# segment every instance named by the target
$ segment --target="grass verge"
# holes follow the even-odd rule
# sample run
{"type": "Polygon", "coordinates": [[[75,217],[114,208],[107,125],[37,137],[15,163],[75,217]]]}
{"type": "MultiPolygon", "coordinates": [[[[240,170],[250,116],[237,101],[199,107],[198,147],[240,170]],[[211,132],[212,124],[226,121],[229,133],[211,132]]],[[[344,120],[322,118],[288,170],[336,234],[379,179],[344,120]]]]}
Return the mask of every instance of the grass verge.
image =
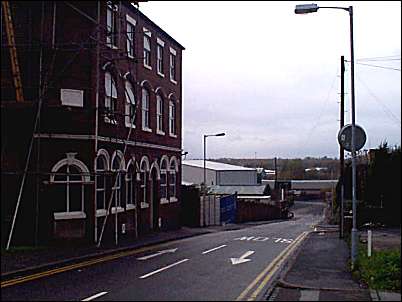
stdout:
{"type": "Polygon", "coordinates": [[[358,256],[356,260],[356,266],[353,274],[360,279],[364,281],[369,287],[373,289],[395,291],[400,291],[401,287],[401,265],[400,250],[396,249],[392,250],[377,251],[373,251],[371,257],[367,257],[367,248],[364,244],[359,244],[358,256]]]}

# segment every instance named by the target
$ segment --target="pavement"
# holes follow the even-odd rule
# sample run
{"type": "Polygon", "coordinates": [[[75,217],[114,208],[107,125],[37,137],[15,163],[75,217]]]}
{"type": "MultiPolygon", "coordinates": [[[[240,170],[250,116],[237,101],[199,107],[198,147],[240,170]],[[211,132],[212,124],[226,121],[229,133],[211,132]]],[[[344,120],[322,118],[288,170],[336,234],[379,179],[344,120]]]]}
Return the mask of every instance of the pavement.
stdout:
{"type": "MultiPolygon", "coordinates": [[[[352,275],[348,269],[349,249],[345,241],[340,239],[336,226],[330,225],[318,225],[315,230],[311,232],[285,265],[274,288],[267,295],[265,300],[274,301],[401,301],[401,293],[381,292],[370,289],[352,279],[352,275]]],[[[2,252],[1,258],[1,280],[3,281],[66,265],[137,248],[200,235],[208,233],[239,229],[261,224],[276,222],[275,220],[240,224],[230,224],[222,226],[213,226],[201,228],[195,228],[183,227],[177,230],[153,233],[142,237],[135,241],[126,242],[120,241],[119,246],[106,245],[99,248],[95,246],[38,248],[37,249],[8,252],[2,252]]]]}
{"type": "Polygon", "coordinates": [[[338,225],[317,225],[313,232],[311,232],[283,269],[274,289],[268,295],[267,300],[270,301],[401,301],[401,293],[380,291],[370,289],[365,285],[353,279],[349,269],[350,249],[347,244],[343,239],[339,239],[338,225]]]}

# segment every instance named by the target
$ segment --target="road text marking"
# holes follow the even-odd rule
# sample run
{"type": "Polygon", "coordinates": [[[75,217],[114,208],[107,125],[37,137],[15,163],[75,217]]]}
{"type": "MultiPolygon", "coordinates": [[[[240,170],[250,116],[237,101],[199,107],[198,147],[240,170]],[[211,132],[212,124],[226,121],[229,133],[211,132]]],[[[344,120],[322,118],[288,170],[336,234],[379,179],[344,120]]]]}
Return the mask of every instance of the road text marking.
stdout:
{"type": "Polygon", "coordinates": [[[219,249],[227,246],[225,245],[220,245],[222,246],[216,247],[215,248],[202,252],[202,254],[206,254],[219,249]]]}
{"type": "MultiPolygon", "coordinates": [[[[269,237],[258,237],[252,236],[248,237],[244,236],[242,237],[235,238],[232,240],[247,241],[251,241],[264,242],[270,239],[269,237]]],[[[294,239],[277,238],[275,237],[271,239],[274,240],[275,243],[285,243],[289,244],[294,241],[292,240],[294,239]]]]}
{"type": "Polygon", "coordinates": [[[104,295],[108,293],[109,292],[101,292],[99,293],[94,295],[90,297],[84,299],[81,301],[90,301],[104,295]]]}
{"type": "Polygon", "coordinates": [[[177,265],[187,261],[190,259],[184,259],[182,260],[177,262],[161,268],[157,270],[144,275],[138,278],[143,279],[144,279],[151,276],[155,274],[163,271],[177,265]]]}

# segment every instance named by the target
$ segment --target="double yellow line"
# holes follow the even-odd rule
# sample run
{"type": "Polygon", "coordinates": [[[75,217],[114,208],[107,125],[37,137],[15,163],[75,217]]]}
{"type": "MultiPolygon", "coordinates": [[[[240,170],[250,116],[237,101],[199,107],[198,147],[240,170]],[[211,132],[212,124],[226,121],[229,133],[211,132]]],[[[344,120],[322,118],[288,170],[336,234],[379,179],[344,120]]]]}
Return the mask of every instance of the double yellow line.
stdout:
{"type": "Polygon", "coordinates": [[[1,282],[1,288],[2,288],[37,279],[72,270],[92,265],[103,262],[108,261],[122,257],[130,256],[136,254],[156,248],[172,244],[175,242],[170,242],[168,243],[160,244],[152,246],[140,248],[135,250],[122,252],[100,258],[89,260],[82,262],[66,266],[59,268],[52,269],[47,271],[41,272],[27,276],[21,277],[16,278],[1,282]]]}
{"type": "Polygon", "coordinates": [[[272,278],[287,258],[296,248],[304,239],[304,238],[310,233],[306,231],[301,234],[270,263],[253,281],[238,297],[235,301],[241,301],[245,300],[250,301],[254,301],[263,289],[272,278]],[[256,289],[247,297],[246,297],[252,289],[256,289]],[[263,279],[259,285],[258,284],[262,278],[263,279]]]}

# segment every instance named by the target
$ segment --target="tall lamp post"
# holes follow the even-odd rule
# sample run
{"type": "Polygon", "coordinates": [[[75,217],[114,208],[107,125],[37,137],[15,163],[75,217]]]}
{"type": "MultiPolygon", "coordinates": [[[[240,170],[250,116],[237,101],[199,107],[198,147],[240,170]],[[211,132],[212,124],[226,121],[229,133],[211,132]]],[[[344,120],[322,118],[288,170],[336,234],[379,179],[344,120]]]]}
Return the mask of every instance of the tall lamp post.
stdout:
{"type": "Polygon", "coordinates": [[[345,10],[349,12],[350,20],[350,41],[351,63],[351,104],[352,126],[351,144],[352,162],[352,202],[353,220],[353,224],[351,234],[351,251],[352,269],[354,268],[355,262],[357,255],[357,239],[356,216],[356,155],[355,132],[355,95],[354,72],[354,57],[353,34],[353,6],[345,7],[320,7],[316,4],[303,4],[301,5],[296,5],[295,12],[297,14],[303,14],[316,12],[320,8],[325,8],[340,9],[345,10]]]}
{"type": "Polygon", "coordinates": [[[219,134],[204,135],[203,145],[204,149],[203,158],[203,177],[204,191],[205,193],[206,187],[206,138],[212,136],[225,136],[225,133],[217,133],[219,134]]]}

